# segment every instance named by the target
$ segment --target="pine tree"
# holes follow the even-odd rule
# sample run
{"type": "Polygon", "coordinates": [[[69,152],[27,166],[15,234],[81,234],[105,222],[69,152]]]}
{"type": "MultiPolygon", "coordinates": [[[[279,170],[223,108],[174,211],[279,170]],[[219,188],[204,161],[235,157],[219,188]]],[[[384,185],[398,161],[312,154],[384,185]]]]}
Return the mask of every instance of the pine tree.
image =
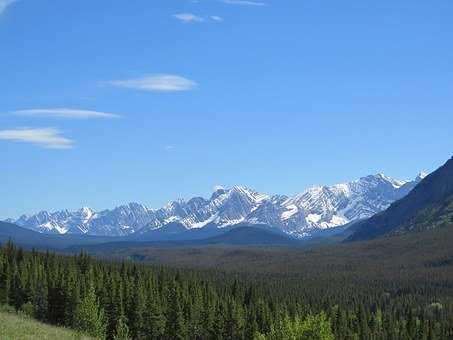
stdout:
{"type": "Polygon", "coordinates": [[[67,294],[68,296],[66,300],[65,317],[65,324],[69,327],[75,328],[75,329],[79,328],[77,317],[79,315],[81,302],[80,299],[80,293],[78,285],[73,280],[67,281],[67,294]]]}
{"type": "Polygon", "coordinates": [[[225,337],[233,339],[239,339],[243,337],[244,318],[242,312],[241,306],[234,301],[230,300],[227,306],[225,321],[225,337]]]}
{"type": "Polygon", "coordinates": [[[257,321],[256,314],[253,308],[250,308],[247,314],[247,317],[245,325],[245,335],[246,339],[253,339],[258,331],[258,325],[257,321]]]}
{"type": "Polygon", "coordinates": [[[165,317],[162,311],[160,304],[157,300],[157,296],[150,296],[148,300],[147,305],[144,317],[144,334],[146,339],[160,339],[164,336],[166,323],[165,317]]]}
{"type": "Polygon", "coordinates": [[[172,287],[170,287],[168,302],[167,320],[166,331],[167,337],[170,339],[178,340],[187,338],[187,334],[185,322],[182,311],[181,306],[179,302],[179,296],[177,287],[175,282],[173,282],[172,287]]]}
{"type": "Polygon", "coordinates": [[[127,321],[124,315],[125,314],[121,314],[118,320],[114,337],[114,340],[129,340],[131,339],[129,329],[127,325],[127,321]]]}
{"type": "Polygon", "coordinates": [[[130,322],[131,334],[134,339],[141,339],[145,338],[144,334],[145,330],[145,324],[146,302],[144,296],[143,288],[142,284],[139,280],[135,285],[131,301],[131,305],[130,307],[131,311],[129,321],[130,322]]]}
{"type": "Polygon", "coordinates": [[[103,308],[99,305],[97,297],[95,293],[94,286],[91,284],[88,289],[83,299],[82,299],[77,319],[77,323],[81,331],[86,333],[91,336],[101,338],[105,338],[106,326],[103,308]]]}
{"type": "MultiPolygon", "coordinates": [[[[300,333],[300,340],[334,340],[334,336],[332,332],[330,323],[327,319],[325,313],[322,313],[318,315],[310,315],[303,321],[298,330],[300,333]]],[[[298,328],[297,325],[294,327],[298,328]]]]}
{"type": "Polygon", "coordinates": [[[33,301],[35,312],[34,310],[34,314],[38,320],[42,321],[46,321],[47,317],[48,304],[47,295],[47,281],[42,275],[41,278],[36,284],[36,291],[35,300],[33,301]]]}

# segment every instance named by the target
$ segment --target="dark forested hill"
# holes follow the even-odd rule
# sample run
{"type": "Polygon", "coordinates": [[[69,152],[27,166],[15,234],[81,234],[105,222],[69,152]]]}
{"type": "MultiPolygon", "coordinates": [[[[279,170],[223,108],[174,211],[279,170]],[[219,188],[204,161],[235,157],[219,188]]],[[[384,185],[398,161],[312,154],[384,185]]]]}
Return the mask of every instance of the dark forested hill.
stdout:
{"type": "Polygon", "coordinates": [[[417,231],[426,230],[453,224],[453,157],[441,167],[423,179],[408,195],[392,204],[388,209],[364,221],[358,223],[353,226],[354,232],[347,241],[367,240],[387,234],[398,234],[410,231],[417,231]]]}
{"type": "Polygon", "coordinates": [[[115,237],[101,237],[77,235],[42,234],[31,230],[20,227],[14,224],[0,221],[0,244],[5,243],[10,240],[23,247],[29,249],[35,248],[36,249],[51,249],[55,250],[64,248],[75,245],[87,245],[98,244],[115,240],[115,237]]]}
{"type": "Polygon", "coordinates": [[[0,241],[4,240],[6,238],[7,241],[12,236],[32,238],[40,235],[39,233],[20,227],[11,223],[4,222],[0,221],[0,241]]]}
{"type": "Polygon", "coordinates": [[[240,227],[235,228],[221,235],[209,238],[203,241],[207,244],[222,244],[245,245],[249,244],[254,245],[295,245],[299,244],[296,239],[292,239],[286,235],[281,234],[277,232],[251,226],[240,227]]]}
{"type": "Polygon", "coordinates": [[[236,226],[221,228],[211,228],[187,230],[180,224],[176,223],[169,224],[163,232],[159,230],[125,237],[110,237],[68,234],[70,235],[45,234],[34,231],[9,223],[0,221],[0,244],[10,240],[23,247],[28,248],[59,250],[65,249],[70,250],[91,249],[98,248],[104,250],[110,248],[116,249],[140,246],[163,246],[210,245],[214,244],[235,245],[300,245],[298,241],[279,231],[266,225],[255,225],[241,224],[236,226]]]}

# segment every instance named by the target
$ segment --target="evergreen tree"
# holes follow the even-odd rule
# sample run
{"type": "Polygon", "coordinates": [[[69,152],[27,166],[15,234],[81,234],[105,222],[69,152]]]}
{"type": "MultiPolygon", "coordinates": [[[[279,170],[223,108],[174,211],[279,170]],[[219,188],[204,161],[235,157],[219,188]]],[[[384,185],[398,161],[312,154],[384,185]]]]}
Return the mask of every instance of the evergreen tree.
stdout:
{"type": "Polygon", "coordinates": [[[114,340],[129,340],[131,339],[129,329],[127,325],[127,321],[124,315],[122,314],[118,319],[118,321],[114,337],[114,340]]]}
{"type": "Polygon", "coordinates": [[[298,337],[300,333],[300,340],[334,340],[334,336],[332,332],[330,323],[327,319],[325,314],[322,313],[318,315],[310,315],[304,320],[299,329],[297,324],[296,326],[298,337]]]}
{"type": "Polygon", "coordinates": [[[46,321],[47,315],[48,306],[47,293],[47,280],[43,278],[36,283],[36,292],[35,299],[33,302],[35,311],[34,314],[38,320],[42,321],[46,321]]]}
{"type": "Polygon", "coordinates": [[[167,321],[166,330],[167,338],[176,340],[183,339],[187,339],[187,334],[186,327],[179,299],[178,289],[175,281],[170,289],[168,300],[167,321]]]}
{"type": "Polygon", "coordinates": [[[164,337],[165,331],[166,322],[165,317],[162,311],[160,304],[155,297],[150,296],[148,301],[147,306],[144,317],[144,335],[146,339],[160,339],[164,337]]]}
{"type": "Polygon", "coordinates": [[[81,331],[86,333],[94,337],[103,338],[105,337],[106,327],[103,308],[99,305],[95,290],[93,285],[90,285],[86,294],[82,299],[77,319],[77,323],[81,331]]]}
{"type": "Polygon", "coordinates": [[[248,339],[253,339],[258,332],[258,325],[255,311],[251,307],[247,313],[247,317],[245,325],[245,338],[248,339]]]}
{"type": "Polygon", "coordinates": [[[230,300],[228,303],[226,312],[225,321],[225,337],[232,339],[241,339],[243,336],[244,318],[242,314],[242,309],[240,305],[233,300],[230,300]]]}
{"type": "Polygon", "coordinates": [[[146,303],[143,291],[142,283],[139,280],[135,285],[131,301],[129,323],[130,321],[131,334],[134,339],[145,339],[145,323],[146,303]]]}

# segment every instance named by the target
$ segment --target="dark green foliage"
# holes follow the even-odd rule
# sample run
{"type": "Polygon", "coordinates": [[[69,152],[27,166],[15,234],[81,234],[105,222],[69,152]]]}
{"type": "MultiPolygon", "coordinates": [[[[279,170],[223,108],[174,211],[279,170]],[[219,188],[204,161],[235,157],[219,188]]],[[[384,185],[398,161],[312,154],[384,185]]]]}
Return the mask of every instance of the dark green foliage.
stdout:
{"type": "Polygon", "coordinates": [[[180,296],[178,288],[176,282],[172,282],[168,290],[168,306],[166,318],[167,318],[167,330],[166,334],[167,338],[172,339],[187,339],[187,330],[181,305],[180,301],[182,297],[180,296]]]}
{"type": "Polygon", "coordinates": [[[124,315],[119,316],[117,324],[114,337],[114,340],[127,340],[131,339],[129,329],[127,325],[127,321],[124,315]]]}
{"type": "MultiPolygon", "coordinates": [[[[318,315],[309,315],[304,319],[300,319],[298,316],[292,319],[287,316],[277,322],[275,325],[267,335],[256,332],[255,337],[256,340],[334,340],[334,336],[329,322],[323,312],[318,315]]],[[[362,339],[370,339],[367,337],[362,337],[362,339]]]]}

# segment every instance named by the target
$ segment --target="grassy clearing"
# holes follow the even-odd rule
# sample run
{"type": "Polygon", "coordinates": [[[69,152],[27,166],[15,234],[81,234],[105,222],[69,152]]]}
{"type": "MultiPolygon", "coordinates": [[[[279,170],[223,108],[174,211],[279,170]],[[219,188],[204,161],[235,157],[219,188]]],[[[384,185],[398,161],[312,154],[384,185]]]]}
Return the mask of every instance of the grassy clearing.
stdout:
{"type": "Polygon", "coordinates": [[[62,328],[52,326],[41,323],[23,315],[2,311],[0,311],[0,340],[32,340],[36,339],[43,340],[67,340],[95,340],[92,338],[78,334],[76,332],[62,328]]]}

